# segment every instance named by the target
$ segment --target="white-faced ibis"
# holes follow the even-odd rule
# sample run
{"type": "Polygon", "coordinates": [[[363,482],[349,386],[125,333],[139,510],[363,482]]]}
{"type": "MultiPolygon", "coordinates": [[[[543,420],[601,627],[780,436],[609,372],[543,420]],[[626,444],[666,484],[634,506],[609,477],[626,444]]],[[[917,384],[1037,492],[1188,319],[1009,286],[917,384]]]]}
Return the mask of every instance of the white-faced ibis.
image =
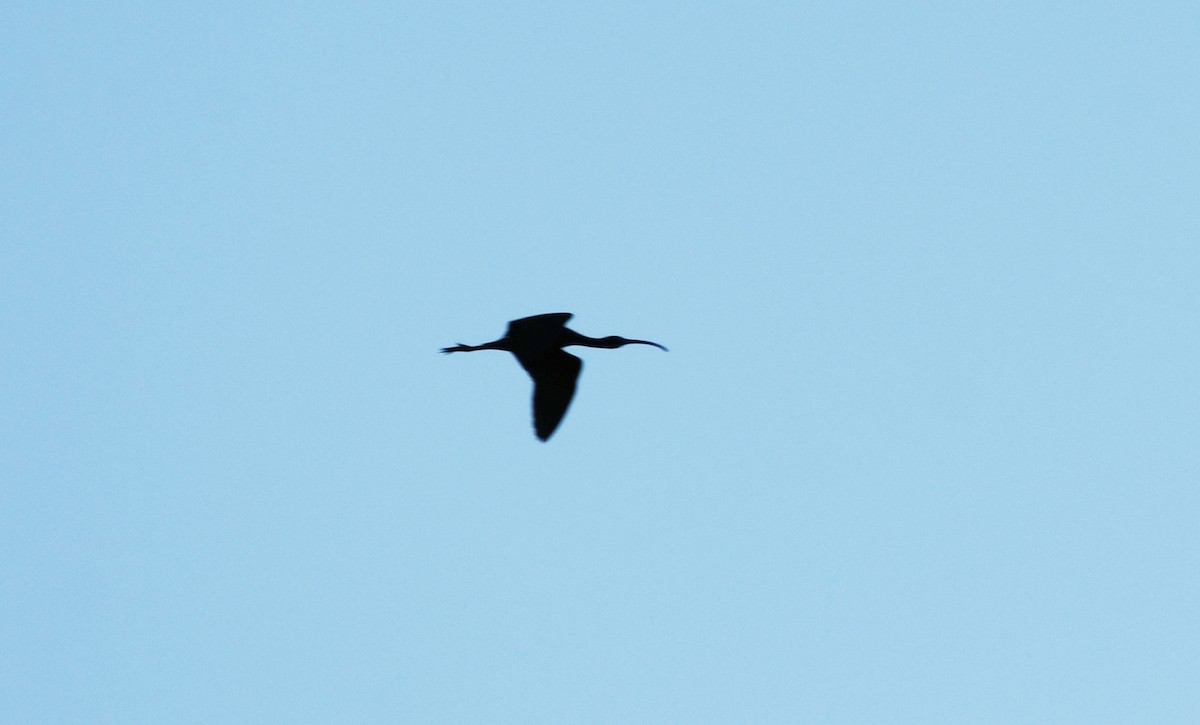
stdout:
{"type": "Polygon", "coordinates": [[[593,338],[582,335],[566,327],[573,314],[567,313],[552,313],[533,316],[511,321],[504,336],[496,341],[474,346],[460,344],[440,350],[445,353],[485,350],[502,350],[512,352],[533,381],[533,420],[536,436],[543,441],[548,440],[562,420],[573,397],[583,361],[564,351],[565,347],[574,345],[598,348],[613,349],[629,344],[651,345],[666,351],[667,348],[657,343],[614,336],[593,338]]]}

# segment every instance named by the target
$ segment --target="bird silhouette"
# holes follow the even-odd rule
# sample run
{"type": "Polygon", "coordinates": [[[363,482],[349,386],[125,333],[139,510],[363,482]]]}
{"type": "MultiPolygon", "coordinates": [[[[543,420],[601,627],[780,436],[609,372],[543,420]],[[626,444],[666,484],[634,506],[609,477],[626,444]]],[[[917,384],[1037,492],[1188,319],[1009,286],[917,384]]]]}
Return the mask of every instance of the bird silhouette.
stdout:
{"type": "Polygon", "coordinates": [[[650,345],[666,351],[667,348],[657,343],[614,336],[593,338],[582,335],[565,326],[573,315],[569,313],[551,313],[522,318],[510,322],[504,336],[495,341],[476,346],[461,344],[441,349],[442,354],[483,350],[502,350],[512,352],[533,381],[533,423],[536,436],[542,441],[547,441],[561,422],[573,398],[583,361],[562,349],[569,345],[613,349],[630,344],[650,345]]]}

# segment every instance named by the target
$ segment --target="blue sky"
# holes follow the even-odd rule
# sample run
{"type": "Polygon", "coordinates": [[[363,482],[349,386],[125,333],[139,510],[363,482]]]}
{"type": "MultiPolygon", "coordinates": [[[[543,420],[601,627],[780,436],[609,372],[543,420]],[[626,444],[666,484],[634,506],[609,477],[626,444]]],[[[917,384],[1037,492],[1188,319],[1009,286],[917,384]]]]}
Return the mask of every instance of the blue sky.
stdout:
{"type": "Polygon", "coordinates": [[[460,722],[1185,723],[1200,720],[1198,360],[1200,241],[1200,20],[1192,3],[255,3],[58,5],[11,2],[0,18],[0,680],[0,722],[460,722]],[[576,403],[548,445],[531,435],[528,379],[508,354],[437,355],[440,346],[498,338],[510,318],[569,310],[580,333],[654,339],[672,349],[587,350],[576,403]]]}

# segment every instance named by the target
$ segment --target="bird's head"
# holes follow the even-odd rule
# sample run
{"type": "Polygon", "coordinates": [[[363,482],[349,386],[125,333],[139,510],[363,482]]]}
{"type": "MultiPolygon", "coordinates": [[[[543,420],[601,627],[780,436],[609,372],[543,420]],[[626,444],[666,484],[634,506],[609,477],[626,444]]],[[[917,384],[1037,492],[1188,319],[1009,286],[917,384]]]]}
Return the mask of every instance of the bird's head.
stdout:
{"type": "Polygon", "coordinates": [[[625,345],[632,344],[640,344],[653,346],[665,351],[667,351],[667,348],[657,343],[642,340],[630,339],[618,336],[609,336],[600,339],[604,347],[613,348],[618,348],[625,345]]]}

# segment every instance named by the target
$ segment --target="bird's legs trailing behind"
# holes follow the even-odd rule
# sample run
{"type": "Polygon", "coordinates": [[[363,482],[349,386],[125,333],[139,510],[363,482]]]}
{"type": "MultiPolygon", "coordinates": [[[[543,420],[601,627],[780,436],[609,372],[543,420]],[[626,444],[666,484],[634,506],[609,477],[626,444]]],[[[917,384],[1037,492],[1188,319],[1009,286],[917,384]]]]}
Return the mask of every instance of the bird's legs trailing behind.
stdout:
{"type": "Polygon", "coordinates": [[[456,352],[487,350],[494,350],[511,351],[511,347],[505,344],[507,340],[503,339],[476,346],[472,346],[459,343],[451,347],[442,348],[441,352],[445,354],[456,352]]]}

